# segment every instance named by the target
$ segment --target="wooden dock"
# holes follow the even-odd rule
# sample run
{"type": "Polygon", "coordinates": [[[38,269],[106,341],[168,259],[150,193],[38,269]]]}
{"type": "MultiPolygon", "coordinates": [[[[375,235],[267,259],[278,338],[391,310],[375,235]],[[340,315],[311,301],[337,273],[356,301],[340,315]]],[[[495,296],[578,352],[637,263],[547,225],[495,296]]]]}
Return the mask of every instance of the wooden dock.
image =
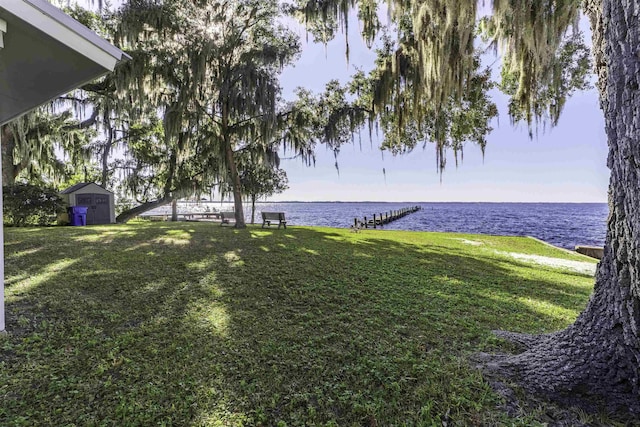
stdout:
{"type": "MultiPolygon", "coordinates": [[[[222,219],[221,212],[193,212],[191,213],[178,213],[177,216],[178,221],[221,221],[222,219]]],[[[142,218],[148,219],[152,221],[171,221],[172,213],[162,213],[164,214],[143,215],[145,214],[139,216],[142,218]]]]}
{"type": "Polygon", "coordinates": [[[375,214],[371,217],[366,217],[362,220],[355,218],[353,227],[354,229],[371,228],[381,228],[385,225],[422,209],[421,206],[412,206],[383,213],[375,214]]]}

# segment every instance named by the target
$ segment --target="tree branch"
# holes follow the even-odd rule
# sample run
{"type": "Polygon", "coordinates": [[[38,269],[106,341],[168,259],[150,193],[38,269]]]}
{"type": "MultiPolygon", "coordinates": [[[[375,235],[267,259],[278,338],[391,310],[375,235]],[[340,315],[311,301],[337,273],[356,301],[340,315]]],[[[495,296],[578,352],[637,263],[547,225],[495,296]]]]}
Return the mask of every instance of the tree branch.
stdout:
{"type": "Polygon", "coordinates": [[[83,121],[76,125],[71,125],[63,126],[61,129],[65,131],[69,130],[86,129],[96,124],[99,113],[99,111],[96,107],[89,118],[83,121]]]}

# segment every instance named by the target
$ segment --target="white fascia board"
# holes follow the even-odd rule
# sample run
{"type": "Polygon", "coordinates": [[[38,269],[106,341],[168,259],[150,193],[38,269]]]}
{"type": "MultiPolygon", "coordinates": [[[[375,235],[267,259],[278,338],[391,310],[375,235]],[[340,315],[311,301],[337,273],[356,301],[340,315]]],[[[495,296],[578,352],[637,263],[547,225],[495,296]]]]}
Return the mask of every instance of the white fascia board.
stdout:
{"type": "Polygon", "coordinates": [[[3,35],[7,30],[7,22],[2,19],[0,19],[0,48],[4,48],[3,35]]]}
{"type": "Polygon", "coordinates": [[[113,70],[116,64],[124,55],[121,51],[102,39],[93,32],[44,0],[0,0],[0,8],[5,10],[26,22],[40,31],[45,33],[109,71],[113,70]]]}

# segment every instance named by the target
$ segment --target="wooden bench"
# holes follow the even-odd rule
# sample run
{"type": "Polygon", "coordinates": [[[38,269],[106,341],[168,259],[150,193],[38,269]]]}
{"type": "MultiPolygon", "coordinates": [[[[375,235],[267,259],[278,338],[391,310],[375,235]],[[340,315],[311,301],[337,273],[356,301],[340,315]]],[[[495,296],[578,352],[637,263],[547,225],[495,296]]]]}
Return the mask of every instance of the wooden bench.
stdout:
{"type": "Polygon", "coordinates": [[[278,221],[278,228],[283,225],[286,230],[286,221],[284,212],[261,212],[263,221],[262,228],[266,226],[270,226],[272,221],[278,221]]]}
{"type": "Polygon", "coordinates": [[[230,224],[230,220],[231,221],[235,222],[235,212],[220,212],[221,223],[221,227],[224,224],[230,224]]]}

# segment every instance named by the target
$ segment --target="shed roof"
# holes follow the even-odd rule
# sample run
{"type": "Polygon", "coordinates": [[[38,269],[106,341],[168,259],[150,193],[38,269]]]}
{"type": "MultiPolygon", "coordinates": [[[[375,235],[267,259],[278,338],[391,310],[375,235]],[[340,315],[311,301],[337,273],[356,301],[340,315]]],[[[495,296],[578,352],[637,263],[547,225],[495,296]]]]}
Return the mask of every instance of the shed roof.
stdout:
{"type": "Polygon", "coordinates": [[[104,190],[113,193],[109,190],[108,190],[101,186],[93,182],[88,182],[86,183],[78,183],[62,191],[60,194],[69,194],[77,191],[87,186],[92,185],[99,187],[104,190]]]}
{"type": "Polygon", "coordinates": [[[126,54],[113,46],[45,0],[0,0],[0,124],[3,124],[63,93],[67,92],[112,70],[118,61],[128,58],[126,54]]]}

